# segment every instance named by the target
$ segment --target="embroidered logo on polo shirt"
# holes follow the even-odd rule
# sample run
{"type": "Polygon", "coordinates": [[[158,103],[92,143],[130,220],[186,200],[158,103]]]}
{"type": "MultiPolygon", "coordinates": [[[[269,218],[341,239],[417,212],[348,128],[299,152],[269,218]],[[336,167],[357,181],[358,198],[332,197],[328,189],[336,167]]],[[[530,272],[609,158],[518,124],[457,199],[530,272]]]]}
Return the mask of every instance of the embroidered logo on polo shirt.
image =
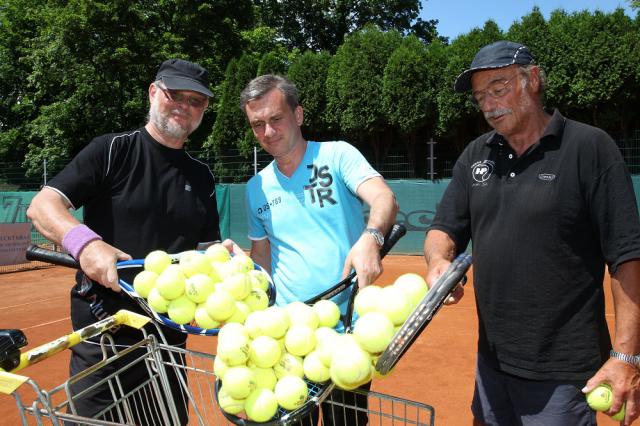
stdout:
{"type": "Polygon", "coordinates": [[[192,188],[189,182],[188,181],[185,185],[184,190],[188,192],[191,192],[192,190],[192,188]]]}
{"type": "Polygon", "coordinates": [[[485,160],[478,162],[474,163],[471,167],[472,171],[472,177],[474,181],[478,183],[483,184],[489,180],[493,172],[495,163],[490,160],[485,160]]]}
{"type": "Polygon", "coordinates": [[[543,181],[553,181],[556,177],[556,175],[555,174],[545,173],[540,173],[538,176],[539,179],[543,181]]]}

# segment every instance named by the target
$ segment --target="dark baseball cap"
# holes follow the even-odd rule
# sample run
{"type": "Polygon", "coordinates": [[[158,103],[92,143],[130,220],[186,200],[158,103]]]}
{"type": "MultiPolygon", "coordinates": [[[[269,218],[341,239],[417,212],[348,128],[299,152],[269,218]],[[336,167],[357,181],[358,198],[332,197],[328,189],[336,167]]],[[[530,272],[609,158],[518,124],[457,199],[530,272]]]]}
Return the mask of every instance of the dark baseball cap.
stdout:
{"type": "Polygon", "coordinates": [[[535,61],[529,49],[524,45],[517,43],[503,40],[488,45],[479,50],[472,62],[470,68],[461,73],[457,78],[454,85],[455,92],[464,92],[470,90],[472,74],[477,71],[506,67],[514,64],[525,65],[534,64],[535,61]]]}
{"type": "Polygon", "coordinates": [[[156,75],[156,81],[161,80],[168,89],[175,90],[185,90],[194,91],[205,95],[209,97],[213,96],[212,92],[208,89],[209,83],[209,79],[207,70],[195,63],[180,59],[169,59],[161,64],[156,75]]]}

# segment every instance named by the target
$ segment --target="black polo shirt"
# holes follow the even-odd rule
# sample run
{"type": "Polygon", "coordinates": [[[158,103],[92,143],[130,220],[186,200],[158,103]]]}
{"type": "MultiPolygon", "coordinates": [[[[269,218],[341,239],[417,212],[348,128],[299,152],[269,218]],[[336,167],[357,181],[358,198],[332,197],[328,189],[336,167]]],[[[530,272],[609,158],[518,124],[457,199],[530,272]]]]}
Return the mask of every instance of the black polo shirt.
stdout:
{"type": "MultiPolygon", "coordinates": [[[[171,149],[159,143],[142,127],[137,130],[100,136],[91,141],[48,185],[68,199],[75,208],[84,207],[84,223],[101,236],[104,241],[136,258],[144,258],[150,251],[160,249],[172,253],[195,249],[197,243],[220,239],[214,176],[207,165],[193,158],[183,149],[171,149]]],[[[123,292],[116,293],[102,286],[84,279],[80,272],[71,295],[71,316],[74,329],[86,326],[121,308],[139,310],[123,292]]],[[[139,333],[118,332],[122,340],[139,340],[139,333]]],[[[167,334],[175,341],[184,341],[187,335],[167,330],[167,334]]],[[[132,277],[121,271],[119,275],[132,282],[132,277]]]]}
{"type": "Polygon", "coordinates": [[[613,272],[621,262],[640,257],[640,225],[632,182],[619,151],[612,139],[602,130],[565,118],[557,110],[539,141],[519,158],[505,140],[494,131],[482,135],[467,147],[456,163],[452,180],[444,194],[431,228],[447,232],[462,251],[472,239],[474,262],[474,284],[479,320],[479,351],[501,371],[531,379],[583,380],[592,376],[607,358],[611,343],[604,315],[603,282],[605,263],[613,272]]]}

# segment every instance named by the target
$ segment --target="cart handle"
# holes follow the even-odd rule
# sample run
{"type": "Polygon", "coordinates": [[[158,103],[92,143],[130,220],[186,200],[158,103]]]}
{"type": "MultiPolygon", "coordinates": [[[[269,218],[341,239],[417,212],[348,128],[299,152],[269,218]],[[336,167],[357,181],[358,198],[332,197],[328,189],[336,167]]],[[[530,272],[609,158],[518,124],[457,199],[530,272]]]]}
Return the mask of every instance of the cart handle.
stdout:
{"type": "Polygon", "coordinates": [[[102,333],[111,328],[123,324],[137,329],[141,328],[150,321],[150,318],[127,310],[121,310],[114,314],[88,326],[75,331],[69,334],[20,354],[20,360],[18,366],[8,372],[0,368],[0,393],[10,394],[29,378],[12,374],[80,343],[102,333]]]}

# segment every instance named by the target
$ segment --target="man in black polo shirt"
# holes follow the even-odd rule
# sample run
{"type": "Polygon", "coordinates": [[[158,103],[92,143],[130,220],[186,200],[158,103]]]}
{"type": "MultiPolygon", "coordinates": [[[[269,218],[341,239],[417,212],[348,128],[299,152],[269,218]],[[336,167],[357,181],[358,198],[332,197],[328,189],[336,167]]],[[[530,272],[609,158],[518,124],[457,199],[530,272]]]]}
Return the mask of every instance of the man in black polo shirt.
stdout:
{"type": "MultiPolygon", "coordinates": [[[[545,83],[543,71],[535,63],[527,46],[501,40],[479,50],[469,69],[458,76],[454,88],[459,92],[472,91],[472,98],[494,130],[471,142],[455,164],[453,178],[444,195],[426,239],[424,250],[429,270],[428,281],[433,282],[472,239],[474,262],[474,283],[479,321],[478,363],[472,409],[476,424],[497,425],[595,425],[595,414],[586,404],[584,394],[604,381],[612,385],[615,397],[608,414],[615,415],[626,401],[626,424],[630,424],[640,413],[639,365],[640,341],[640,224],[632,183],[620,153],[611,138],[601,130],[563,117],[558,111],[544,111],[541,98],[545,83]],[[613,350],[605,319],[603,280],[606,263],[611,274],[616,316],[616,329],[613,350]]],[[[450,302],[457,302],[462,293],[460,288],[450,302]]]]}
{"type": "MultiPolygon", "coordinates": [[[[197,64],[179,59],[171,59],[162,64],[148,90],[150,106],[147,124],[143,128],[99,136],[92,141],[53,179],[34,198],[27,213],[38,230],[48,239],[63,246],[82,265],[71,293],[71,318],[74,330],[89,325],[123,308],[140,312],[139,308],[119,288],[115,261],[144,257],[152,250],[161,249],[171,253],[194,249],[198,243],[220,239],[214,177],[207,165],[191,157],[183,148],[188,136],[199,126],[211,95],[207,71],[197,64]],[[80,224],[68,211],[84,205],[84,224],[80,224]]],[[[83,371],[103,358],[99,347],[94,341],[74,346],[70,364],[71,375],[83,371]]],[[[75,402],[79,414],[90,417],[97,415],[109,401],[109,390],[101,388],[75,402]]],[[[126,346],[141,340],[141,333],[127,327],[112,332],[116,344],[126,346]]],[[[138,385],[145,379],[145,369],[142,365],[120,376],[126,389],[138,385]]],[[[163,333],[171,344],[184,347],[187,335],[164,328],[163,333]]],[[[75,394],[99,377],[95,372],[91,377],[76,384],[72,389],[75,394]]],[[[152,418],[142,414],[136,423],[152,424],[152,418]]],[[[182,410],[181,421],[186,424],[186,411],[182,410]]],[[[103,368],[102,373],[112,372],[115,368],[103,368]]],[[[118,420],[105,415],[108,420],[118,420]]]]}

